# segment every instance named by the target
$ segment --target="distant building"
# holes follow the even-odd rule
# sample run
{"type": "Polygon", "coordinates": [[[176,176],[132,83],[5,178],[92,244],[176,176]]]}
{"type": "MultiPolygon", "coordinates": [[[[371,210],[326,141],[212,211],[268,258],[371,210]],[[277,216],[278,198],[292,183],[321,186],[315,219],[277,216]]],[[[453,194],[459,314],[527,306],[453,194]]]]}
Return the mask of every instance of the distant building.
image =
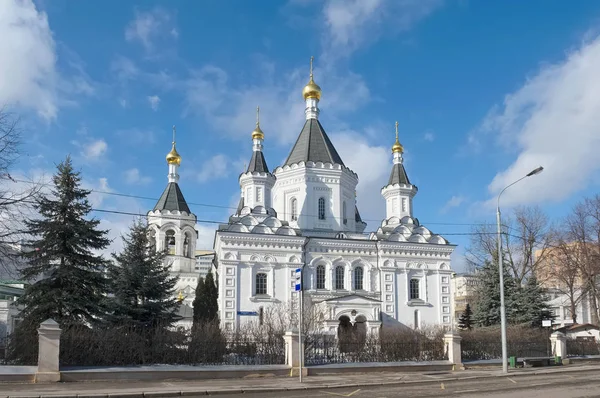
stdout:
{"type": "Polygon", "coordinates": [[[453,293],[454,297],[453,304],[454,302],[453,309],[454,323],[458,322],[459,316],[465,311],[467,303],[470,305],[472,310],[474,309],[476,289],[481,280],[474,274],[455,274],[452,279],[453,293]]]}

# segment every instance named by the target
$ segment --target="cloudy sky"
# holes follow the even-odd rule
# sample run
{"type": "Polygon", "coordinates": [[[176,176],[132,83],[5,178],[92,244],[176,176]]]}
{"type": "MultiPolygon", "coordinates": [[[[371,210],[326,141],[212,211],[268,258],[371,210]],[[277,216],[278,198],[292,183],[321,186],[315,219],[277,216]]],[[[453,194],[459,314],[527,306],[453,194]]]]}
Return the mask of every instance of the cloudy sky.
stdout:
{"type": "MultiPolygon", "coordinates": [[[[0,5],[0,104],[19,114],[24,135],[23,154],[14,174],[26,179],[52,175],[55,165],[70,153],[88,188],[96,190],[92,198],[95,209],[145,215],[167,184],[165,156],[170,149],[171,125],[177,125],[179,153],[183,156],[180,186],[199,220],[225,221],[239,198],[237,177],[250,157],[256,105],[261,105],[261,125],[266,136],[265,155],[271,169],[283,162],[304,122],[302,88],[307,81],[309,57],[315,55],[315,79],[323,90],[320,119],[346,164],[359,175],[358,204],[372,231],[384,216],[380,190],[389,176],[395,120],[399,122],[408,175],[419,188],[414,211],[421,222],[458,245],[456,260],[459,270],[470,224],[494,220],[493,200],[502,187],[542,164],[546,171],[505,193],[503,205],[539,204],[554,218],[562,217],[579,198],[599,191],[600,175],[600,2],[549,0],[512,1],[440,0],[141,1],[5,0],[0,5]]],[[[115,238],[131,223],[132,215],[95,212],[115,238]]],[[[215,224],[199,222],[200,247],[211,248],[215,224]]],[[[110,249],[120,248],[117,238],[110,249]]]]}

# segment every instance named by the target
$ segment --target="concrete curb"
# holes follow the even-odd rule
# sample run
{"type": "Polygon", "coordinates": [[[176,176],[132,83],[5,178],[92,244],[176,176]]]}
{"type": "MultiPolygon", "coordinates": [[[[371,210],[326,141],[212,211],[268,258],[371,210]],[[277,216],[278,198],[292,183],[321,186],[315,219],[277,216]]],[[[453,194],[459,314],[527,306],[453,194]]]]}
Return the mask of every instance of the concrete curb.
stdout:
{"type": "Polygon", "coordinates": [[[300,391],[362,387],[387,386],[414,384],[436,384],[461,380],[481,380],[505,377],[511,377],[515,378],[536,375],[545,375],[558,373],[581,372],[598,372],[597,365],[593,368],[583,369],[579,367],[568,368],[558,367],[555,369],[550,368],[543,370],[514,373],[490,375],[478,375],[462,377],[450,377],[435,379],[382,382],[372,382],[344,384],[327,384],[286,387],[258,387],[209,390],[204,389],[192,390],[145,392],[101,393],[67,394],[15,395],[0,395],[0,398],[167,398],[189,396],[200,396],[205,395],[210,396],[230,394],[257,393],[263,392],[270,393],[288,391],[300,391]]]}

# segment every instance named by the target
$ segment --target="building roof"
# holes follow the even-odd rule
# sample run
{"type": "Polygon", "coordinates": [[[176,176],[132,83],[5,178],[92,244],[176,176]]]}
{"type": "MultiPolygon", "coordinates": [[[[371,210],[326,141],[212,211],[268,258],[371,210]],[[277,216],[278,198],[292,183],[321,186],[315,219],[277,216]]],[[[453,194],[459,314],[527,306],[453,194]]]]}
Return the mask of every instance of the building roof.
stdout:
{"type": "Polygon", "coordinates": [[[153,211],[159,210],[160,211],[164,210],[185,212],[191,215],[191,212],[179,187],[177,183],[173,182],[169,182],[167,186],[154,208],[153,211]]]}
{"type": "Polygon", "coordinates": [[[358,209],[356,205],[355,207],[355,222],[360,223],[362,223],[362,219],[361,217],[358,209]]]}
{"type": "Polygon", "coordinates": [[[301,162],[319,162],[344,165],[342,160],[320,123],[317,119],[308,119],[305,124],[297,140],[284,165],[289,165],[301,162]]]}
{"type": "Polygon", "coordinates": [[[262,172],[267,173],[269,172],[267,164],[262,151],[253,151],[252,157],[248,166],[247,172],[262,172]]]}
{"type": "Polygon", "coordinates": [[[400,184],[411,185],[404,167],[402,163],[398,163],[393,165],[388,184],[389,185],[400,184]]]}

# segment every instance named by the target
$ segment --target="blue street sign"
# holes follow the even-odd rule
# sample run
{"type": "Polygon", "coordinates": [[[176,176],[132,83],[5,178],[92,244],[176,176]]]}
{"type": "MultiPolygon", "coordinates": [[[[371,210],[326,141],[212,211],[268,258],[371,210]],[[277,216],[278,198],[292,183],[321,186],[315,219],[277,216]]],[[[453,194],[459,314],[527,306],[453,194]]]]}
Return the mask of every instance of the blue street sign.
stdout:
{"type": "Polygon", "coordinates": [[[244,316],[257,316],[258,314],[257,312],[253,311],[237,311],[237,315],[244,316]]]}
{"type": "Polygon", "coordinates": [[[296,269],[295,280],[295,291],[300,291],[301,289],[301,272],[302,272],[301,268],[297,268],[299,269],[296,269]]]}

